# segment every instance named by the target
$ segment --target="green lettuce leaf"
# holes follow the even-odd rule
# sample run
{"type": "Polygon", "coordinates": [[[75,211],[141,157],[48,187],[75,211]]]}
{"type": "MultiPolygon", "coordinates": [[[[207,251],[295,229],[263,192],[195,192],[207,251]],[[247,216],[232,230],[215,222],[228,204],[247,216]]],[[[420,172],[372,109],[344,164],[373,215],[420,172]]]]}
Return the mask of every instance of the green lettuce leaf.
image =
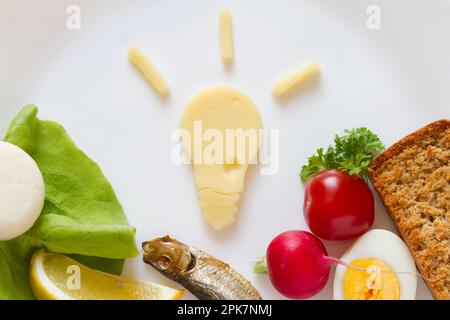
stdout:
{"type": "Polygon", "coordinates": [[[28,232],[13,240],[0,242],[0,299],[34,299],[28,283],[28,271],[30,257],[36,248],[44,247],[55,253],[72,254],[72,257],[93,268],[120,275],[123,265],[123,259],[139,255],[135,243],[135,229],[129,225],[123,210],[111,186],[96,163],[77,148],[62,126],[52,121],[43,121],[37,118],[37,107],[29,104],[17,116],[10,125],[4,140],[18,146],[24,150],[35,160],[43,175],[46,188],[46,197],[43,210],[38,220],[28,232]]]}

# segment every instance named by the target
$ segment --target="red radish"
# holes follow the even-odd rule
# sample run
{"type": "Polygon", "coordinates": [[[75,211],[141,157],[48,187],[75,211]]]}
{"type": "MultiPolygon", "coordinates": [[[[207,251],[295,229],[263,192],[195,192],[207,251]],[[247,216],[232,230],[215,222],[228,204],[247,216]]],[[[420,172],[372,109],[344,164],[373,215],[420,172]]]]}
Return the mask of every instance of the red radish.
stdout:
{"type": "Polygon", "coordinates": [[[330,267],[335,262],[328,258],[326,249],[322,243],[317,237],[310,233],[305,231],[287,231],[274,238],[269,245],[266,253],[268,273],[271,281],[274,286],[279,292],[287,297],[295,299],[303,299],[308,298],[316,294],[322,290],[328,280],[330,267]]]}

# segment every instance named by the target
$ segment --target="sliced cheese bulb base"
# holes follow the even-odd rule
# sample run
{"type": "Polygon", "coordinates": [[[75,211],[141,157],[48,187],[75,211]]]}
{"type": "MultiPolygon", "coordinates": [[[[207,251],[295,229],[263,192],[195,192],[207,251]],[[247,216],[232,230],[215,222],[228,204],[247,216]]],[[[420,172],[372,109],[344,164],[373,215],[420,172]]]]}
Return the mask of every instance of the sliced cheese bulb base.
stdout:
{"type": "Polygon", "coordinates": [[[198,191],[199,198],[203,216],[206,221],[208,221],[212,228],[219,230],[230,224],[235,220],[235,216],[238,210],[238,205],[240,194],[238,193],[225,193],[210,189],[204,189],[198,191]]]}
{"type": "Polygon", "coordinates": [[[14,145],[6,142],[0,141],[0,240],[9,240],[19,236],[26,232],[35,222],[38,218],[44,205],[45,193],[44,183],[42,175],[36,163],[25,151],[14,145]]]}
{"type": "Polygon", "coordinates": [[[260,146],[259,132],[263,128],[262,123],[258,110],[251,100],[238,90],[226,87],[218,87],[203,91],[191,100],[185,108],[181,121],[181,129],[189,133],[189,139],[182,135],[183,147],[190,158],[194,169],[195,180],[204,219],[215,229],[221,229],[234,222],[240,196],[244,189],[244,184],[247,168],[255,159],[260,146]],[[214,162],[204,158],[209,155],[215,156],[214,162]],[[201,130],[197,127],[201,124],[201,130]]]}

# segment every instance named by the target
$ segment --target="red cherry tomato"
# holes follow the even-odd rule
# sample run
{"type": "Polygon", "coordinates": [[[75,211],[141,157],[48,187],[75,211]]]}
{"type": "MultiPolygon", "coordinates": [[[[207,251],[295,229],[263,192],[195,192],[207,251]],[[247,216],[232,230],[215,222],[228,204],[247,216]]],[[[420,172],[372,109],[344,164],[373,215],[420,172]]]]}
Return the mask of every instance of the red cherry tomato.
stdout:
{"type": "Polygon", "coordinates": [[[335,169],[330,169],[317,174],[308,181],[306,186],[303,211],[305,219],[311,231],[319,237],[328,240],[345,240],[357,237],[366,232],[372,226],[374,219],[374,199],[371,191],[363,179],[335,169]]]}

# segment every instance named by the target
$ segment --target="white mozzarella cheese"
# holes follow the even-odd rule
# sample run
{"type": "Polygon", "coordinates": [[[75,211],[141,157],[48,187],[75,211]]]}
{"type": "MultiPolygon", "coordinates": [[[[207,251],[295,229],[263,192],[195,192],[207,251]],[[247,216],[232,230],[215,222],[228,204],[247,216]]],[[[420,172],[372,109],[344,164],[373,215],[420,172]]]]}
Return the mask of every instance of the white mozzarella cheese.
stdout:
{"type": "Polygon", "coordinates": [[[41,212],[44,204],[45,194],[45,189],[42,175],[36,163],[25,151],[14,145],[6,142],[0,141],[0,240],[8,240],[16,237],[26,232],[35,223],[41,212]]]}

